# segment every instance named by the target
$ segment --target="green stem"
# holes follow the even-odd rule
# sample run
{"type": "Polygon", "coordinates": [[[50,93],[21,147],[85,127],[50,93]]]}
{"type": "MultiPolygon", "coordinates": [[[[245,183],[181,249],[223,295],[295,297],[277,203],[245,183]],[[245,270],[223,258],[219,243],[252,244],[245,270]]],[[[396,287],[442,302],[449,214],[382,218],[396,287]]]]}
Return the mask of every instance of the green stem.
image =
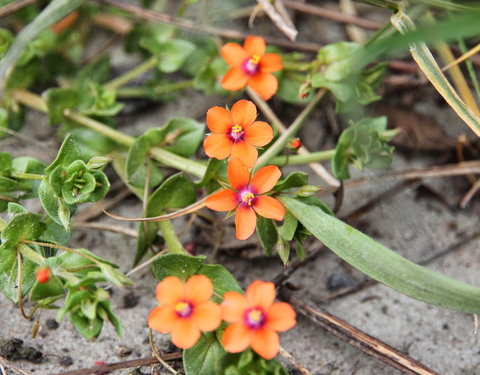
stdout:
{"type": "Polygon", "coordinates": [[[12,172],[10,176],[16,179],[37,180],[41,180],[46,176],[44,175],[36,174],[17,172],[12,172]]]}
{"type": "Polygon", "coordinates": [[[154,88],[144,87],[130,87],[122,88],[117,90],[117,97],[132,98],[147,97],[155,99],[159,96],[192,87],[193,83],[193,80],[183,80],[185,81],[175,82],[171,83],[162,85],[154,88]]]}
{"type": "Polygon", "coordinates": [[[139,65],[129,71],[118,77],[106,83],[104,86],[105,89],[118,89],[137,77],[154,68],[158,62],[158,59],[155,57],[151,57],[139,65]]]}
{"type": "Polygon", "coordinates": [[[296,155],[287,155],[277,156],[270,160],[270,164],[281,165],[287,164],[287,157],[288,159],[288,165],[292,165],[305,164],[322,161],[328,160],[332,159],[335,153],[335,149],[330,150],[308,153],[310,154],[296,155]]]}
{"type": "Polygon", "coordinates": [[[275,156],[281,152],[290,138],[292,138],[301,127],[309,115],[326,94],[327,90],[321,88],[317,93],[307,105],[304,109],[299,115],[280,137],[273,143],[265,153],[261,155],[257,161],[256,166],[257,167],[263,166],[272,160],[275,156]]]}
{"type": "Polygon", "coordinates": [[[165,241],[165,243],[170,252],[174,254],[185,254],[187,253],[184,249],[169,219],[164,221],[158,221],[159,228],[165,241]]]}
{"type": "Polygon", "coordinates": [[[389,9],[395,12],[399,11],[399,4],[389,0],[357,0],[357,1],[371,5],[375,6],[389,9]]]}

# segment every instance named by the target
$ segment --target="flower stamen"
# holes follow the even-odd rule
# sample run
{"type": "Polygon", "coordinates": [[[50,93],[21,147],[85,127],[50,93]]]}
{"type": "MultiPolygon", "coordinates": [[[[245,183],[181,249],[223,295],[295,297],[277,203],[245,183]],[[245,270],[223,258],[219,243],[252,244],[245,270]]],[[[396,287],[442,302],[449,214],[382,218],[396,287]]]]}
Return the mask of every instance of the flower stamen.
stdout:
{"type": "Polygon", "coordinates": [[[253,75],[258,72],[260,59],[261,57],[255,54],[246,59],[244,63],[244,68],[245,72],[249,75],[253,75]]]}
{"type": "Polygon", "coordinates": [[[257,329],[262,327],[265,322],[265,314],[262,309],[261,309],[257,307],[253,307],[245,312],[245,323],[249,328],[253,329],[257,329]]]}
{"type": "Polygon", "coordinates": [[[237,141],[243,139],[244,131],[242,126],[237,124],[236,124],[232,126],[230,135],[234,141],[237,141]]]}
{"type": "Polygon", "coordinates": [[[193,310],[193,306],[188,302],[184,301],[180,301],[175,304],[174,308],[177,314],[180,318],[185,318],[189,317],[192,314],[193,310]]]}
{"type": "Polygon", "coordinates": [[[252,204],[252,202],[255,197],[256,196],[252,193],[250,192],[246,192],[242,194],[241,197],[242,202],[248,204],[246,205],[251,206],[252,204]]]}

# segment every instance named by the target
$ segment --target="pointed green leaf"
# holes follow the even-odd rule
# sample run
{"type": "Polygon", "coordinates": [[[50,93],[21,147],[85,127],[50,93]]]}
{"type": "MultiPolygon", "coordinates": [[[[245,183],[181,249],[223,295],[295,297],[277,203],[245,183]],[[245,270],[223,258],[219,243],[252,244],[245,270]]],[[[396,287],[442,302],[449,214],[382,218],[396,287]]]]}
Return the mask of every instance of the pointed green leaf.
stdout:
{"type": "Polygon", "coordinates": [[[218,340],[215,332],[203,333],[195,346],[189,349],[184,350],[183,355],[183,360],[185,375],[210,375],[218,373],[215,368],[217,361],[226,353],[221,344],[218,340]]]}
{"type": "Polygon", "coordinates": [[[13,246],[23,240],[35,240],[39,238],[47,226],[40,221],[40,216],[36,214],[26,212],[15,215],[10,221],[1,233],[1,241],[9,246],[13,246]]]}
{"type": "Polygon", "coordinates": [[[152,264],[152,269],[155,276],[159,282],[168,276],[175,276],[185,281],[199,270],[205,260],[205,256],[195,257],[186,255],[174,254],[168,254],[158,257],[152,264]]]}
{"type": "Polygon", "coordinates": [[[272,249],[274,248],[277,243],[278,239],[278,235],[276,226],[273,221],[273,220],[265,218],[261,216],[257,216],[257,220],[256,231],[258,237],[261,245],[263,249],[266,254],[270,254],[272,249]]]}

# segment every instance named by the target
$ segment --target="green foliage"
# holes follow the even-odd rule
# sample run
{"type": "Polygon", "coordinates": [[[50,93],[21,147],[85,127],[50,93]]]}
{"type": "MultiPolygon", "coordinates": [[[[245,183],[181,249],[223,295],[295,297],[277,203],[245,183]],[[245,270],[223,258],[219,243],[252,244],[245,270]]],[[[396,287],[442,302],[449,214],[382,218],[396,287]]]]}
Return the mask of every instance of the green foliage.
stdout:
{"type": "Polygon", "coordinates": [[[338,141],[334,156],[332,160],[332,168],[336,177],[340,179],[346,179],[350,178],[349,169],[350,162],[357,168],[362,170],[366,167],[371,168],[384,168],[389,166],[392,161],[393,147],[388,145],[387,142],[391,137],[384,135],[387,125],[386,117],[379,117],[377,118],[365,118],[351,125],[343,131],[338,141]]]}
{"type": "Polygon", "coordinates": [[[249,349],[243,352],[236,354],[229,353],[221,357],[217,362],[215,369],[216,371],[211,373],[230,375],[288,375],[287,371],[284,368],[277,360],[265,360],[249,349]]]}
{"type": "Polygon", "coordinates": [[[218,339],[216,332],[210,332],[208,333],[203,333],[199,340],[194,347],[184,350],[183,355],[183,361],[185,373],[187,375],[209,375],[218,373],[219,374],[224,372],[218,372],[216,364],[220,358],[222,358],[226,353],[218,339]]]}
{"type": "Polygon", "coordinates": [[[291,172],[285,179],[278,181],[273,190],[279,191],[283,191],[296,187],[301,187],[308,184],[308,176],[309,175],[304,172],[291,172]]]}
{"type": "Polygon", "coordinates": [[[266,254],[270,254],[272,249],[274,248],[278,241],[278,237],[277,228],[273,220],[265,218],[261,216],[257,216],[256,231],[258,237],[261,245],[263,249],[266,254]]]}
{"type": "MultiPolygon", "coordinates": [[[[1,244],[0,247],[0,290],[5,296],[15,303],[18,303],[18,288],[17,284],[18,278],[18,257],[16,249],[5,244],[1,244]]],[[[32,287],[35,281],[34,271],[35,265],[32,261],[25,259],[22,263],[22,293],[24,297],[32,287]]]]}

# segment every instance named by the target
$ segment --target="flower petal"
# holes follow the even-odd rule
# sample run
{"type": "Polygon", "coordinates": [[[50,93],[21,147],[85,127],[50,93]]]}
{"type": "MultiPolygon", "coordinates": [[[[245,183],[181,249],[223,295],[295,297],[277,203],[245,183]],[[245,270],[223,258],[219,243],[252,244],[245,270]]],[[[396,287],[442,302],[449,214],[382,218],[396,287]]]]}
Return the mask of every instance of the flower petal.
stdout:
{"type": "Polygon", "coordinates": [[[204,275],[198,274],[190,277],[187,281],[185,285],[185,298],[194,305],[201,304],[209,301],[213,293],[213,285],[211,281],[208,277],[204,275]]]}
{"type": "Polygon", "coordinates": [[[195,306],[193,314],[191,318],[196,326],[202,331],[206,332],[215,330],[220,325],[222,312],[220,306],[212,301],[208,301],[208,302],[195,306]]]}
{"type": "Polygon", "coordinates": [[[248,81],[248,86],[262,97],[262,99],[267,100],[271,98],[276,92],[278,88],[278,83],[277,79],[273,74],[260,72],[250,77],[248,81]]]}
{"type": "Polygon", "coordinates": [[[243,352],[249,346],[252,334],[252,332],[242,323],[233,323],[226,328],[222,336],[222,343],[226,351],[233,353],[243,352]]]}
{"type": "Polygon", "coordinates": [[[179,318],[172,306],[162,306],[154,308],[149,314],[148,319],[148,326],[153,330],[163,333],[168,333],[172,331],[179,318]]]}
{"type": "Polygon", "coordinates": [[[259,63],[260,69],[261,71],[265,73],[269,73],[278,71],[282,70],[282,59],[280,55],[273,53],[268,53],[263,56],[262,57],[259,63]]]}
{"type": "Polygon", "coordinates": [[[207,112],[206,119],[207,125],[210,130],[215,133],[227,134],[230,130],[233,125],[233,120],[230,112],[226,109],[222,107],[216,106],[211,108],[207,112]]]}
{"type": "Polygon", "coordinates": [[[256,107],[254,103],[248,100],[240,100],[235,103],[231,109],[231,114],[234,124],[237,124],[243,127],[247,127],[251,125],[255,120],[257,116],[257,111],[256,107]]]}
{"type": "Polygon", "coordinates": [[[237,194],[232,190],[225,189],[217,193],[211,195],[207,197],[206,202],[206,206],[210,209],[217,211],[230,211],[234,209],[238,204],[237,198],[237,194]]]}
{"type": "Polygon", "coordinates": [[[173,305],[180,299],[184,297],[184,284],[179,278],[172,276],[168,276],[159,283],[156,288],[156,297],[161,305],[173,305]]]}
{"type": "Polygon", "coordinates": [[[274,301],[275,300],[276,292],[274,284],[271,282],[265,282],[260,280],[256,280],[248,287],[245,294],[248,302],[250,306],[256,306],[260,307],[266,311],[270,308],[274,301]]]}
{"type": "Polygon", "coordinates": [[[177,323],[171,333],[171,339],[173,344],[179,348],[186,349],[191,348],[197,342],[200,337],[200,331],[193,322],[191,318],[182,318],[184,319],[179,319],[177,323]]]}
{"type": "Polygon", "coordinates": [[[280,347],[280,342],[279,337],[277,333],[268,329],[264,328],[254,332],[251,339],[251,346],[254,351],[259,355],[267,360],[272,359],[277,355],[280,347]]]}
{"type": "Polygon", "coordinates": [[[250,56],[254,55],[263,56],[265,52],[266,47],[264,38],[256,36],[248,36],[245,40],[244,45],[244,49],[247,56],[250,56]]]}
{"type": "Polygon", "coordinates": [[[282,204],[277,200],[271,197],[267,196],[257,196],[252,206],[257,214],[261,216],[269,219],[273,219],[279,221],[283,219],[285,214],[285,210],[282,204]]]}
{"type": "Polygon", "coordinates": [[[273,138],[273,130],[269,124],[265,122],[261,121],[254,121],[249,127],[245,128],[244,133],[244,138],[246,142],[254,146],[259,147],[263,146],[269,143],[273,138]]]}
{"type": "Polygon", "coordinates": [[[254,233],[256,225],[256,215],[253,209],[250,207],[239,206],[236,211],[235,217],[236,233],[236,238],[240,240],[244,240],[250,237],[254,233]]]}
{"type": "Polygon", "coordinates": [[[237,158],[248,168],[252,167],[256,161],[258,156],[258,152],[255,147],[251,145],[244,141],[239,141],[232,144],[231,157],[233,158],[237,158]]]}
{"type": "Polygon", "coordinates": [[[244,88],[247,84],[249,77],[242,68],[238,67],[234,67],[227,71],[227,72],[224,76],[221,82],[221,85],[224,89],[234,91],[244,88]]]}
{"type": "Polygon", "coordinates": [[[223,134],[209,134],[205,139],[203,144],[205,152],[209,157],[213,157],[222,160],[228,157],[231,153],[233,143],[231,139],[227,135],[223,134]]]}
{"type": "Polygon", "coordinates": [[[251,188],[255,191],[256,194],[262,194],[271,190],[275,185],[278,181],[281,176],[281,170],[276,166],[271,165],[260,168],[254,175],[251,180],[250,184],[251,188]]]}
{"type": "Polygon", "coordinates": [[[229,162],[227,168],[227,173],[229,182],[233,189],[240,190],[245,189],[247,186],[250,178],[250,174],[248,170],[244,164],[240,159],[236,158],[232,157],[229,162]]]}
{"type": "Polygon", "coordinates": [[[296,313],[294,309],[287,303],[283,302],[275,302],[270,308],[265,315],[267,316],[266,321],[265,328],[270,329],[276,331],[285,331],[290,329],[295,326],[296,322],[296,313]]]}
{"type": "Polygon", "coordinates": [[[232,291],[224,293],[224,299],[221,305],[222,313],[222,319],[230,323],[243,322],[245,310],[248,309],[249,306],[245,296],[237,292],[232,291]]]}
{"type": "Polygon", "coordinates": [[[220,52],[222,56],[228,65],[232,67],[238,67],[249,57],[246,53],[243,47],[235,43],[230,42],[225,44],[221,49],[220,52]]]}

